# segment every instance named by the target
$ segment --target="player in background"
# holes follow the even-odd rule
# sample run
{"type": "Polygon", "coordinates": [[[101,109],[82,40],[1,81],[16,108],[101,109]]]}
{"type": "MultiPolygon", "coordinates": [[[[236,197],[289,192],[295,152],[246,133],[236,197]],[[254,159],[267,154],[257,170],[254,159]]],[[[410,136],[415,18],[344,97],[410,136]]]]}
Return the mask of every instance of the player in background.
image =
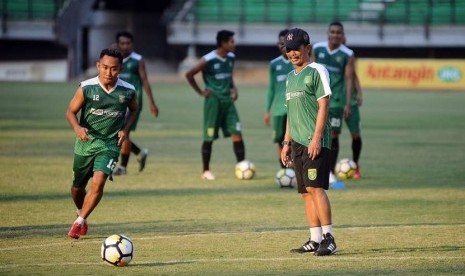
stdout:
{"type": "Polygon", "coordinates": [[[190,70],[185,75],[189,83],[198,95],[205,98],[204,103],[203,142],[201,148],[203,167],[202,179],[210,180],[214,180],[215,176],[210,170],[210,163],[213,141],[219,137],[218,132],[221,127],[224,137],[231,136],[233,144],[233,150],[235,154],[237,163],[245,159],[245,148],[241,132],[239,117],[234,103],[238,97],[238,92],[233,80],[233,69],[235,61],[235,56],[233,52],[235,49],[234,32],[227,30],[222,30],[217,32],[216,41],[217,48],[202,57],[196,65],[190,70]],[[201,71],[205,87],[201,89],[194,77],[201,71]]]}
{"type": "MultiPolygon", "coordinates": [[[[132,126],[131,131],[135,131],[143,106],[143,94],[142,90],[144,90],[149,101],[151,114],[157,117],[159,112],[152,95],[152,91],[147,76],[145,64],[143,57],[139,54],[133,51],[134,39],[131,33],[124,31],[116,34],[116,46],[123,56],[123,70],[119,76],[121,79],[134,85],[136,89],[137,97],[139,108],[137,112],[136,120],[132,126]]],[[[113,175],[123,175],[127,173],[127,166],[131,152],[137,155],[137,160],[139,164],[139,172],[144,169],[148,153],[148,149],[142,149],[133,142],[128,135],[121,148],[121,162],[119,167],[114,170],[113,175]]]]}
{"type": "MultiPolygon", "coordinates": [[[[362,147],[361,126],[361,119],[359,107],[362,106],[363,102],[362,90],[359,79],[357,75],[355,68],[354,70],[354,87],[352,93],[350,104],[351,104],[351,115],[344,119],[347,125],[351,134],[352,142],[351,147],[353,155],[352,156],[353,161],[357,164],[357,168],[353,176],[353,178],[357,179],[361,178],[361,175],[359,167],[359,160],[361,152],[362,147]]],[[[346,45],[346,37],[344,36],[342,44],[346,45]]]]}
{"type": "Polygon", "coordinates": [[[344,119],[349,117],[351,112],[351,96],[353,87],[354,69],[354,54],[352,50],[342,44],[344,37],[344,30],[343,25],[339,22],[333,22],[329,24],[327,41],[315,43],[311,55],[311,59],[316,62],[325,66],[330,76],[330,83],[332,94],[330,101],[330,109],[329,114],[331,125],[331,132],[332,140],[330,156],[331,173],[330,174],[330,183],[336,181],[334,174],[334,169],[336,164],[339,151],[339,135],[341,131],[342,124],[344,119]]]}
{"type": "Polygon", "coordinates": [[[287,110],[285,104],[285,99],[286,81],[288,73],[294,69],[292,63],[288,60],[284,43],[285,36],[289,30],[285,29],[279,32],[277,46],[281,53],[281,55],[272,60],[269,65],[269,83],[266,98],[266,111],[264,115],[264,123],[268,126],[270,126],[270,118],[272,117],[273,129],[273,142],[278,144],[278,155],[279,163],[282,168],[286,168],[280,159],[280,156],[282,148],[282,144],[284,137],[287,118],[287,110]],[[270,117],[270,113],[272,106],[273,108],[272,116],[270,117]]]}
{"type": "Polygon", "coordinates": [[[74,175],[71,193],[74,202],[77,208],[77,217],[68,233],[69,237],[76,239],[87,234],[87,218],[98,204],[103,194],[103,190],[107,179],[112,173],[117,161],[122,143],[127,138],[132,124],[136,119],[138,107],[135,89],[133,85],[119,79],[117,75],[121,72],[123,57],[119,51],[112,49],[105,49],[101,52],[99,61],[97,62],[98,76],[94,78],[81,82],[66,112],[66,119],[74,131],[77,137],[75,142],[73,171],[74,175]],[[92,185],[87,193],[85,188],[90,178],[92,178],[92,185]],[[131,111],[129,117],[125,119],[127,110],[131,111]],[[80,111],[80,120],[76,117],[80,111]]]}
{"type": "Polygon", "coordinates": [[[290,251],[296,253],[312,253],[318,256],[330,255],[336,251],[336,245],[333,234],[331,208],[326,191],[329,187],[329,175],[330,169],[329,158],[331,142],[331,128],[329,120],[329,109],[331,92],[328,73],[324,66],[311,61],[309,55],[311,51],[310,39],[308,33],[301,29],[296,28],[290,30],[286,36],[285,44],[287,51],[287,56],[296,69],[288,74],[286,88],[286,103],[288,111],[288,117],[285,137],[281,157],[283,164],[289,165],[292,161],[296,175],[298,191],[302,196],[306,215],[310,230],[310,239],[300,247],[290,251]]]}

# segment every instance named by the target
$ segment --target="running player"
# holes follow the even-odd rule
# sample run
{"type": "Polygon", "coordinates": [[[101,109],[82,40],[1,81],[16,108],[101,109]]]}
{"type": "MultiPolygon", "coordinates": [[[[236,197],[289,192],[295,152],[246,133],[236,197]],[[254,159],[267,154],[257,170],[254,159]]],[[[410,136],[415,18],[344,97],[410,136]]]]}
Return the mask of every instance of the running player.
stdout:
{"type": "Polygon", "coordinates": [[[312,253],[318,256],[331,255],[337,250],[332,227],[331,207],[326,191],[329,186],[329,176],[330,168],[329,159],[331,140],[329,116],[328,118],[331,92],[327,70],[321,65],[310,61],[309,55],[311,51],[310,40],[308,33],[301,29],[296,28],[290,30],[286,36],[285,44],[287,51],[287,56],[296,69],[288,74],[286,88],[286,101],[288,112],[288,120],[281,158],[283,164],[288,165],[292,161],[296,175],[298,191],[302,196],[304,203],[305,211],[310,230],[310,239],[300,247],[290,250],[296,253],[312,253]]]}
{"type": "Polygon", "coordinates": [[[99,61],[97,62],[98,76],[94,78],[81,82],[66,112],[66,119],[73,129],[77,137],[75,142],[73,171],[74,177],[70,193],[77,208],[77,217],[68,233],[69,237],[76,239],[87,234],[87,218],[98,204],[103,195],[103,190],[107,179],[112,173],[117,161],[122,143],[127,138],[132,124],[136,118],[138,106],[134,86],[119,79],[117,75],[121,72],[123,57],[119,51],[111,49],[105,49],[101,52],[99,61]],[[85,188],[90,178],[92,178],[92,185],[87,193],[85,188]],[[125,115],[127,110],[131,111],[129,117],[125,121],[125,115]],[[80,111],[80,120],[76,117],[80,111]]]}
{"type": "Polygon", "coordinates": [[[204,105],[203,140],[201,150],[203,166],[202,179],[210,180],[214,180],[215,176],[210,170],[210,163],[213,141],[219,137],[218,132],[221,127],[224,137],[231,136],[233,143],[233,149],[238,163],[245,159],[245,148],[242,137],[239,118],[234,102],[237,100],[238,92],[233,80],[233,69],[235,60],[235,56],[233,52],[235,49],[234,32],[227,30],[222,30],[217,33],[216,40],[217,48],[202,57],[198,63],[190,70],[185,75],[189,83],[198,95],[205,98],[204,105]],[[194,77],[198,72],[202,72],[205,88],[201,90],[194,77]]]}
{"type": "Polygon", "coordinates": [[[295,68],[293,66],[287,58],[286,49],[284,45],[285,36],[289,30],[285,29],[279,32],[277,45],[281,53],[281,55],[272,60],[269,65],[269,84],[266,99],[266,111],[264,115],[264,123],[269,126],[270,124],[270,111],[273,106],[272,118],[273,128],[273,142],[278,144],[278,153],[279,163],[282,168],[285,167],[280,160],[280,156],[282,148],[282,144],[284,137],[287,118],[287,110],[285,104],[285,95],[287,74],[295,68]]]}
{"type": "MultiPolygon", "coordinates": [[[[141,55],[133,51],[134,39],[131,33],[124,31],[116,34],[116,46],[123,56],[123,70],[119,76],[121,79],[134,85],[136,89],[139,106],[139,111],[138,109],[136,119],[130,131],[135,131],[143,106],[143,96],[142,90],[144,90],[150,105],[150,112],[157,118],[159,111],[155,103],[147,76],[145,62],[141,55]]],[[[113,175],[123,175],[127,173],[127,166],[131,152],[137,155],[137,160],[139,164],[139,171],[141,171],[145,168],[146,160],[148,153],[148,149],[145,148],[141,150],[135,143],[131,141],[129,135],[124,142],[121,149],[121,162],[119,167],[114,170],[113,175]]]]}
{"type": "Polygon", "coordinates": [[[334,174],[334,169],[336,164],[339,151],[339,136],[343,119],[350,117],[351,107],[350,103],[353,86],[354,66],[354,55],[352,50],[342,44],[344,37],[344,30],[343,25],[339,22],[333,22],[329,24],[328,35],[328,41],[320,42],[313,45],[313,50],[311,56],[312,60],[325,66],[330,76],[330,83],[332,94],[330,101],[330,109],[329,114],[331,125],[331,132],[332,140],[330,156],[330,164],[332,173],[330,175],[330,183],[336,181],[334,174]]]}

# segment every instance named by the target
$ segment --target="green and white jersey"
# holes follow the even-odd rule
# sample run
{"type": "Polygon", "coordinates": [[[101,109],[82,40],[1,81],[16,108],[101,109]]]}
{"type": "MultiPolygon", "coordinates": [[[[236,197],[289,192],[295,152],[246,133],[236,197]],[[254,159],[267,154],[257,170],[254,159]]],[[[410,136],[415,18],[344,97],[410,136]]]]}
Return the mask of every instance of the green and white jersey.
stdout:
{"type": "Polygon", "coordinates": [[[125,120],[125,114],[129,104],[135,95],[134,86],[124,81],[118,79],[117,83],[114,88],[108,91],[101,85],[97,77],[85,81],[80,84],[82,88],[84,99],[84,104],[80,111],[80,125],[88,130],[89,141],[81,141],[77,138],[75,144],[75,153],[82,156],[88,156],[99,152],[108,150],[118,152],[121,150],[117,145],[118,137],[118,132],[123,128],[125,120]]]}
{"type": "Polygon", "coordinates": [[[132,52],[129,56],[123,59],[123,71],[119,74],[119,78],[133,85],[135,88],[137,95],[137,99],[140,111],[142,108],[143,92],[143,88],[141,79],[139,73],[139,64],[142,59],[142,55],[132,52]]]}
{"type": "Polygon", "coordinates": [[[346,103],[346,93],[345,70],[346,66],[353,55],[353,51],[344,45],[342,45],[336,49],[332,51],[329,50],[328,41],[320,42],[313,45],[313,50],[315,58],[315,62],[319,63],[325,66],[325,67],[329,73],[330,79],[330,84],[333,95],[331,96],[330,105],[331,108],[343,108],[346,103]]]}
{"type": "Polygon", "coordinates": [[[266,100],[266,111],[270,112],[272,105],[273,107],[273,116],[281,116],[286,115],[287,111],[285,104],[286,81],[288,73],[294,69],[292,63],[281,55],[270,62],[269,67],[269,83],[266,100]]]}
{"type": "MultiPolygon", "coordinates": [[[[324,97],[332,94],[329,82],[327,70],[321,65],[314,62],[305,67],[298,73],[294,70],[288,74],[286,89],[286,101],[288,112],[288,126],[290,131],[290,135],[295,142],[308,147],[310,139],[312,138],[314,133],[319,106],[318,105],[318,100],[324,97]]],[[[330,133],[331,129],[330,121],[328,116],[322,138],[322,147],[330,149],[331,139],[330,133]]]]}
{"type": "Polygon", "coordinates": [[[207,66],[202,70],[202,74],[206,89],[210,90],[214,96],[218,98],[224,102],[231,102],[232,100],[230,96],[230,90],[232,86],[232,76],[235,59],[235,53],[229,52],[225,58],[220,57],[216,52],[216,50],[214,50],[202,57],[207,61],[207,66]]]}

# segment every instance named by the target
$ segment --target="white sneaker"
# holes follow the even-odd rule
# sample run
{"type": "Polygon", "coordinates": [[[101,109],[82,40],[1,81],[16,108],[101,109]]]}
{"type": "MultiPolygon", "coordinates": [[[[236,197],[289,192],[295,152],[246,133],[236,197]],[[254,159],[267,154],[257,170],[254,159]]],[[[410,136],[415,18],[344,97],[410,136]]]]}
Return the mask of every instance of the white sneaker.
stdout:
{"type": "Polygon", "coordinates": [[[329,182],[330,184],[336,182],[337,180],[335,176],[331,171],[329,177],[329,182]]]}
{"type": "Polygon", "coordinates": [[[127,168],[119,167],[115,169],[112,173],[113,177],[114,176],[126,175],[127,174],[126,169],[127,168]]]}
{"type": "Polygon", "coordinates": [[[143,171],[143,170],[145,167],[146,161],[148,154],[148,149],[144,148],[139,155],[137,159],[137,160],[139,164],[139,172],[143,171]]]}
{"type": "Polygon", "coordinates": [[[208,171],[204,171],[201,176],[202,179],[209,180],[215,180],[215,177],[211,171],[207,170],[208,171]]]}

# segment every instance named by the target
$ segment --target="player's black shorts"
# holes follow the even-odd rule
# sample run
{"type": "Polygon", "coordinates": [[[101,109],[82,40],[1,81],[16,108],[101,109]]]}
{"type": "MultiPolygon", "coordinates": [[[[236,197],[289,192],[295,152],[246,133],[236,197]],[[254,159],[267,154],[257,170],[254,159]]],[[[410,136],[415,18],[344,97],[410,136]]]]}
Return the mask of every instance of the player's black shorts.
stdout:
{"type": "Polygon", "coordinates": [[[298,143],[293,142],[292,145],[292,158],[296,175],[298,190],[299,193],[307,193],[306,187],[310,187],[321,188],[328,190],[329,186],[329,175],[330,171],[329,154],[330,150],[327,148],[322,148],[320,154],[316,159],[312,160],[309,157],[308,152],[308,148],[298,143]]]}

